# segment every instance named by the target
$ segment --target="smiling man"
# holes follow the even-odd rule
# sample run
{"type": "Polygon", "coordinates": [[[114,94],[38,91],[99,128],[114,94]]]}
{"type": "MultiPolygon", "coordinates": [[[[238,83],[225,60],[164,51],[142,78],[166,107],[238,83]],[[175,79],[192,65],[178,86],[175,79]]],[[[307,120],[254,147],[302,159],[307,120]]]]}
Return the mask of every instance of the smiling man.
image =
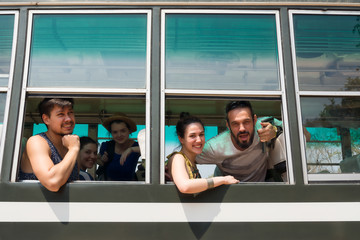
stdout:
{"type": "Polygon", "coordinates": [[[221,171],[223,175],[232,175],[237,179],[244,182],[263,182],[266,178],[267,170],[274,167],[274,164],[284,163],[280,174],[284,174],[284,170],[286,166],[285,152],[279,152],[278,150],[283,144],[280,140],[279,135],[282,135],[280,129],[267,122],[261,122],[261,127],[256,131],[257,116],[253,112],[250,102],[246,101],[235,101],[229,103],[226,107],[226,123],[228,130],[211,139],[206,143],[202,153],[196,159],[197,164],[216,164],[221,171]],[[263,143],[272,141],[270,140],[274,139],[274,148],[270,148],[270,151],[264,151],[263,143]],[[275,156],[276,160],[270,158],[274,155],[274,150],[278,156],[275,156]]]}
{"type": "Polygon", "coordinates": [[[19,176],[19,180],[39,180],[42,185],[49,190],[56,192],[66,183],[78,179],[79,174],[76,161],[80,147],[79,137],[76,135],[71,135],[75,126],[75,118],[73,108],[73,99],[45,98],[39,105],[40,116],[47,127],[47,131],[31,137],[27,140],[26,148],[21,161],[21,166],[19,176]]]}

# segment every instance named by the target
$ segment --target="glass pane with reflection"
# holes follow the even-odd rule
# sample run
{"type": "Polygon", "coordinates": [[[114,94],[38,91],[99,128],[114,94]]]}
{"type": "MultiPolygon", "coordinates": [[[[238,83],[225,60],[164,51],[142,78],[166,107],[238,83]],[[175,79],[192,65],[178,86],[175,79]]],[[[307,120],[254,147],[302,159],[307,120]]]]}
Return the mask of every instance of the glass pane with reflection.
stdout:
{"type": "Polygon", "coordinates": [[[279,77],[278,56],[275,15],[231,14],[166,14],[165,43],[165,70],[166,88],[180,89],[239,90],[279,90],[279,77]]]}
{"type": "Polygon", "coordinates": [[[128,88],[145,88],[146,70],[147,19],[147,14],[98,14],[94,15],[88,14],[68,14],[42,15],[34,15],[28,86],[34,87],[77,87],[128,88]]]}
{"type": "Polygon", "coordinates": [[[296,57],[299,85],[300,90],[359,91],[360,87],[360,16],[350,15],[343,16],[339,15],[294,15],[294,25],[295,37],[296,57]]]}
{"type": "Polygon", "coordinates": [[[14,20],[14,15],[0,15],[0,86],[2,86],[7,87],[8,85],[10,70],[11,55],[12,49],[13,40],[14,20]]]}
{"type": "Polygon", "coordinates": [[[360,97],[301,97],[302,122],[305,132],[307,167],[308,173],[339,173],[360,172],[360,97]]]}
{"type": "Polygon", "coordinates": [[[6,100],[7,94],[5,93],[0,93],[0,134],[1,136],[3,126],[4,118],[4,114],[5,110],[6,100]]]}

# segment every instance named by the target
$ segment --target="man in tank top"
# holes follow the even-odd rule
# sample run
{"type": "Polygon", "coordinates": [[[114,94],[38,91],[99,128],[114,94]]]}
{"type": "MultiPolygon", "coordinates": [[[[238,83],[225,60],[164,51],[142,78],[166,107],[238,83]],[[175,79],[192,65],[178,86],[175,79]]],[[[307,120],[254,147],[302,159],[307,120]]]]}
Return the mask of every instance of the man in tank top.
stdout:
{"type": "Polygon", "coordinates": [[[47,131],[31,137],[27,141],[25,153],[23,154],[19,176],[19,180],[34,180],[38,179],[43,186],[49,190],[55,192],[59,190],[65,183],[78,179],[79,174],[76,161],[80,147],[79,137],[76,135],[71,135],[75,126],[75,118],[73,108],[73,99],[45,98],[39,105],[40,116],[47,127],[47,131]]]}

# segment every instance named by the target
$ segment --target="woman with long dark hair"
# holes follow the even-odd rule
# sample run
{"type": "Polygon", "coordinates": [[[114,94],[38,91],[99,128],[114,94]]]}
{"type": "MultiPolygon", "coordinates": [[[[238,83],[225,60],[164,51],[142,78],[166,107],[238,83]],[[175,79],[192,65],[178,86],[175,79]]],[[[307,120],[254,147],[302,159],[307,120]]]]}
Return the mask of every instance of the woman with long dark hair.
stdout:
{"type": "Polygon", "coordinates": [[[205,143],[205,137],[204,126],[200,119],[194,116],[191,116],[185,113],[182,113],[176,126],[176,130],[181,146],[181,150],[178,152],[174,152],[168,156],[169,161],[168,166],[172,179],[180,192],[189,194],[198,193],[217,186],[239,183],[239,181],[232,176],[210,177],[212,178],[202,179],[196,166],[195,160],[197,155],[201,153],[205,143]]]}

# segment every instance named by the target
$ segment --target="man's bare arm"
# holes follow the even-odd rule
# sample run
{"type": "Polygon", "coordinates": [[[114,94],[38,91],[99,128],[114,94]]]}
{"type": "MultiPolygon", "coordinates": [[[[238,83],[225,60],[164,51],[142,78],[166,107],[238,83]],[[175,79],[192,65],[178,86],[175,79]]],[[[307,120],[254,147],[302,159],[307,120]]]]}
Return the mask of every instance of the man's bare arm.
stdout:
{"type": "Polygon", "coordinates": [[[48,144],[46,140],[39,136],[34,136],[29,139],[27,143],[26,150],[34,173],[43,186],[47,188],[48,190],[56,192],[60,189],[60,187],[66,183],[75,165],[77,156],[80,148],[79,137],[75,135],[67,135],[63,137],[63,145],[69,149],[65,156],[61,162],[55,165],[52,161],[50,157],[51,155],[51,151],[48,144]]]}

